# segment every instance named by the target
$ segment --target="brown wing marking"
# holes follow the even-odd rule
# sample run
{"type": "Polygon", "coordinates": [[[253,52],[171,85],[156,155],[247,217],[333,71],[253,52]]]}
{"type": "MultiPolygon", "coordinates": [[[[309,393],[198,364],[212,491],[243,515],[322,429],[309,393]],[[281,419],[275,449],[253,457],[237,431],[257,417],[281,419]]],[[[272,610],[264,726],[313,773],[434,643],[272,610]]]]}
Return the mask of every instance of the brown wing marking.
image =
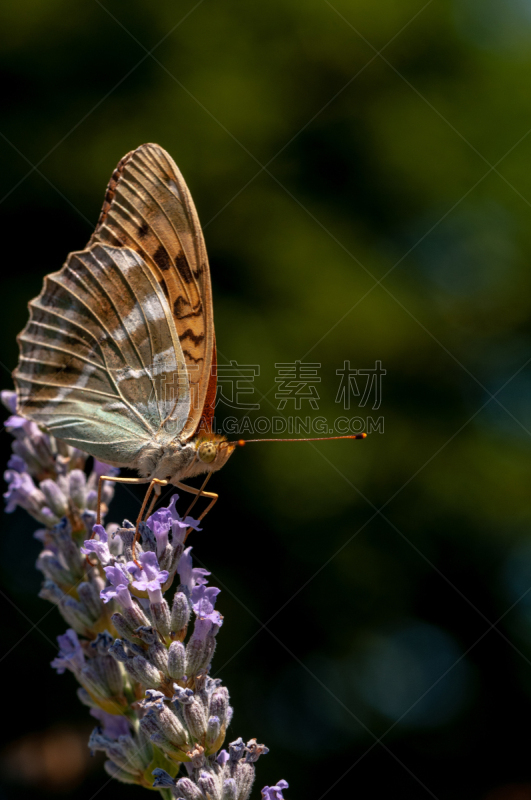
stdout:
{"type": "Polygon", "coordinates": [[[217,356],[215,340],[214,341],[212,355],[211,372],[203,410],[196,430],[196,434],[202,433],[211,434],[216,432],[213,429],[213,423],[215,408],[217,381],[217,356]]]}
{"type": "Polygon", "coordinates": [[[142,257],[163,289],[168,301],[182,349],[189,376],[191,396],[191,411],[180,438],[185,441],[197,430],[210,388],[212,356],[214,348],[214,333],[210,278],[205,245],[195,207],[182,175],[169,155],[157,144],[145,144],[125,156],[112,175],[99,221],[89,245],[99,242],[133,249],[142,257]]]}
{"type": "Polygon", "coordinates": [[[21,354],[14,376],[17,387],[20,413],[47,427],[55,435],[105,461],[132,467],[141,448],[156,437],[162,425],[171,417],[181,431],[189,415],[190,400],[182,353],[165,297],[142,258],[130,250],[97,244],[88,250],[72,253],[61,270],[46,277],[43,290],[30,304],[30,320],[18,338],[21,354]],[[174,388],[174,396],[168,399],[165,387],[169,381],[174,388]]]}

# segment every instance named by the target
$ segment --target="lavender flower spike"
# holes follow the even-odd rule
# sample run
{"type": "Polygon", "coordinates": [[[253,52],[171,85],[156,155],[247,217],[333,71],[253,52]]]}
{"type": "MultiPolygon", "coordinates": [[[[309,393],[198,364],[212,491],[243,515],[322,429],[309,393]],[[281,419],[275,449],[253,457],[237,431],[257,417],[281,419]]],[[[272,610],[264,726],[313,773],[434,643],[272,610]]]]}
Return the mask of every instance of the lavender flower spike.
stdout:
{"type": "MultiPolygon", "coordinates": [[[[36,538],[44,546],[37,564],[46,577],[40,596],[54,603],[69,626],[67,632],[58,637],[59,652],[51,665],[60,673],[72,671],[80,685],[78,696],[98,723],[89,740],[91,750],[106,752],[105,770],[116,780],[148,789],[159,789],[164,800],[249,800],[258,760],[269,751],[255,740],[236,739],[222,749],[233,714],[228,689],[208,674],[223,616],[214,608],[221,590],[208,584],[209,570],[193,566],[191,547],[183,548],[187,529],[200,530],[198,521],[178,514],[175,494],[168,506],[153,513],[142,528],[137,562],[131,561],[134,525],[94,524],[98,481],[101,474],[115,475],[114,469],[96,461],[87,479],[84,454],[41,431],[34,423],[14,413],[7,424],[15,439],[7,474],[7,511],[21,505],[43,525],[36,538]],[[180,584],[172,596],[168,595],[174,573],[179,572],[180,584]]],[[[287,781],[264,787],[261,800],[282,800],[287,781]]],[[[108,481],[101,492],[104,510],[112,498],[114,484],[108,481]]],[[[11,412],[16,412],[14,392],[1,396],[11,412]]]]}

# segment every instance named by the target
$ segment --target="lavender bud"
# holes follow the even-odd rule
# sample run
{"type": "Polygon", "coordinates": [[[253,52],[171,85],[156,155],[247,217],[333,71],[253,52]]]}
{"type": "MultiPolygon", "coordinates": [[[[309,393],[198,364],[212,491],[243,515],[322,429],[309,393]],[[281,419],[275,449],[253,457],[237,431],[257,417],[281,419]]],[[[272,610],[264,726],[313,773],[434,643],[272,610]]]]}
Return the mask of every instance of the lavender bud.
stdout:
{"type": "Polygon", "coordinates": [[[197,675],[200,672],[204,662],[205,648],[205,642],[198,638],[192,637],[186,646],[186,675],[190,677],[197,675]]]}
{"type": "Polygon", "coordinates": [[[80,687],[77,690],[77,696],[81,703],[90,708],[98,708],[97,704],[93,700],[87,691],[84,688],[80,687]]]}
{"type": "Polygon", "coordinates": [[[60,552],[71,572],[78,579],[84,576],[85,565],[86,563],[84,558],[80,553],[78,547],[72,538],[72,532],[70,524],[65,517],[50,531],[50,535],[54,543],[60,552]]]}
{"type": "Polygon", "coordinates": [[[229,744],[229,753],[230,761],[234,763],[238,761],[242,758],[245,750],[245,744],[240,736],[237,740],[235,740],[229,744]]]}
{"type": "Polygon", "coordinates": [[[59,587],[52,580],[46,579],[44,582],[38,595],[40,598],[45,599],[55,604],[59,604],[60,601],[63,596],[63,593],[59,587]]]}
{"type": "Polygon", "coordinates": [[[91,567],[87,569],[87,574],[90,582],[94,587],[100,597],[101,592],[105,587],[106,583],[99,573],[97,567],[91,567]]]}
{"type": "Polygon", "coordinates": [[[203,662],[200,667],[200,670],[206,670],[211,662],[216,646],[216,641],[215,636],[209,634],[206,639],[205,643],[205,647],[203,659],[203,662]]]}
{"type": "Polygon", "coordinates": [[[221,800],[221,795],[219,781],[215,779],[211,772],[202,771],[197,781],[199,787],[205,796],[211,798],[211,800],[221,800]]]}
{"type": "Polygon", "coordinates": [[[168,651],[159,641],[149,647],[148,652],[148,658],[152,664],[156,666],[164,675],[168,674],[168,651]]]}
{"type": "Polygon", "coordinates": [[[186,800],[204,800],[204,797],[200,789],[187,777],[182,777],[176,784],[176,788],[179,797],[182,796],[186,800]]]}
{"type": "Polygon", "coordinates": [[[78,587],[78,594],[88,613],[95,623],[99,619],[103,611],[103,605],[98,592],[97,588],[90,583],[86,582],[81,582],[78,587]]]}
{"type": "Polygon", "coordinates": [[[119,639],[116,639],[113,644],[109,649],[109,653],[111,653],[114,658],[120,662],[126,664],[130,659],[130,657],[125,649],[123,642],[119,639]]]}
{"type": "Polygon", "coordinates": [[[229,708],[229,694],[227,688],[222,686],[215,690],[211,697],[209,711],[211,716],[215,716],[219,718],[221,726],[222,725],[227,722],[227,712],[229,708]]]}
{"type": "Polygon", "coordinates": [[[184,717],[191,734],[196,740],[202,740],[206,734],[207,728],[207,720],[203,705],[195,697],[190,704],[184,705],[183,710],[184,717]]]}
{"type": "Polygon", "coordinates": [[[86,615],[82,606],[76,601],[68,595],[63,595],[58,605],[60,611],[63,617],[71,626],[78,633],[87,637],[88,632],[92,625],[92,620],[86,615]]]}
{"type": "MultiPolygon", "coordinates": [[[[55,469],[55,464],[54,457],[51,451],[50,444],[50,440],[48,436],[44,434],[35,426],[34,430],[34,434],[32,434],[31,442],[33,446],[35,454],[40,463],[40,472],[53,472],[55,469]]],[[[60,444],[59,440],[54,440],[54,442],[58,447],[60,444]]]]}
{"type": "Polygon", "coordinates": [[[142,772],[148,767],[152,757],[152,748],[150,748],[151,753],[146,752],[146,749],[138,746],[138,742],[131,736],[119,736],[119,743],[128,767],[127,768],[135,771],[142,772]]]}
{"type": "Polygon", "coordinates": [[[255,774],[254,767],[249,763],[241,762],[237,764],[234,777],[238,786],[238,800],[247,800],[250,794],[254,782],[255,774]]]}
{"type": "Polygon", "coordinates": [[[101,677],[92,666],[86,666],[81,671],[79,679],[83,686],[87,691],[98,699],[105,700],[109,698],[110,694],[108,687],[105,684],[101,677]]]}
{"type": "Polygon", "coordinates": [[[126,621],[134,631],[141,626],[149,627],[149,621],[137,602],[133,600],[129,607],[122,607],[122,613],[126,621]]]}
{"type": "Polygon", "coordinates": [[[174,703],[178,701],[182,709],[184,706],[192,703],[194,699],[194,694],[193,690],[189,689],[184,689],[176,684],[174,684],[175,695],[171,698],[174,703]]]}
{"type": "Polygon", "coordinates": [[[171,630],[177,634],[187,627],[190,617],[190,609],[186,595],[182,592],[176,592],[173,600],[171,616],[171,630]]]}
{"type": "Polygon", "coordinates": [[[97,660],[100,673],[108,687],[110,695],[113,696],[121,695],[123,691],[123,675],[118,663],[115,659],[110,656],[102,656],[97,660]]]}
{"type": "Polygon", "coordinates": [[[120,612],[116,612],[111,616],[111,620],[119,635],[124,638],[130,641],[134,642],[138,642],[138,639],[134,631],[120,612]]]}
{"type": "Polygon", "coordinates": [[[150,737],[152,741],[161,741],[159,735],[163,737],[163,741],[167,742],[172,748],[177,748],[187,744],[188,740],[188,734],[184,727],[174,713],[165,704],[160,707],[151,707],[145,714],[140,723],[142,729],[146,735],[150,737]],[[153,738],[157,735],[157,739],[153,738]]]}
{"type": "Polygon", "coordinates": [[[170,635],[171,627],[171,618],[168,604],[163,598],[161,603],[154,603],[150,604],[150,608],[154,623],[157,629],[164,638],[170,635]]]}
{"type": "Polygon", "coordinates": [[[258,744],[255,737],[247,742],[246,748],[247,752],[246,757],[246,761],[249,763],[254,763],[258,760],[261,755],[265,755],[270,751],[266,746],[262,744],[258,744]]]}
{"type": "Polygon", "coordinates": [[[221,730],[220,719],[216,716],[211,716],[208,720],[207,726],[206,737],[206,745],[210,748],[215,744],[220,734],[221,730]]]}
{"type": "Polygon", "coordinates": [[[49,550],[43,550],[38,557],[36,564],[37,569],[41,571],[48,580],[60,585],[69,587],[75,583],[74,577],[57,556],[56,554],[49,550]]]}
{"type": "Polygon", "coordinates": [[[164,769],[158,768],[154,770],[153,769],[152,774],[155,778],[153,785],[153,788],[175,788],[175,781],[164,769]]]}
{"type": "Polygon", "coordinates": [[[184,549],[184,544],[179,542],[174,545],[169,566],[166,567],[170,574],[174,574],[176,570],[179,561],[183,553],[184,549]]]}
{"type": "Polygon", "coordinates": [[[114,496],[115,490],[115,486],[114,482],[105,481],[103,486],[101,495],[102,501],[108,508],[114,496]]]}
{"type": "Polygon", "coordinates": [[[113,761],[117,765],[125,771],[133,774],[138,771],[129,761],[122,747],[122,740],[130,737],[120,736],[118,740],[113,740],[103,733],[100,728],[95,728],[92,732],[89,741],[89,747],[92,752],[100,750],[104,751],[113,761]]]}
{"type": "MultiPolygon", "coordinates": [[[[170,573],[170,568],[173,560],[174,552],[173,547],[169,544],[167,544],[162,553],[158,558],[160,568],[168,570],[170,573]]],[[[157,551],[158,554],[158,548],[157,551]]]]}
{"type": "Polygon", "coordinates": [[[56,482],[50,479],[47,479],[40,482],[39,487],[44,495],[46,503],[54,514],[59,518],[64,517],[68,511],[68,501],[56,482]]]}
{"type": "Polygon", "coordinates": [[[157,668],[154,666],[142,656],[137,655],[133,659],[133,666],[134,670],[139,677],[144,685],[149,688],[157,688],[161,683],[163,677],[157,668]]]}
{"type": "Polygon", "coordinates": [[[157,709],[159,722],[161,730],[168,738],[173,743],[177,745],[181,745],[186,743],[188,739],[188,734],[177,715],[170,710],[167,705],[162,705],[161,709],[157,709]]]}
{"type": "Polygon", "coordinates": [[[140,728],[145,735],[146,736],[151,738],[153,735],[161,733],[161,731],[157,715],[151,710],[145,713],[145,714],[140,721],[140,728]]]}
{"type": "Polygon", "coordinates": [[[138,627],[135,631],[138,638],[142,640],[145,644],[150,645],[154,644],[158,641],[158,637],[157,633],[154,628],[146,625],[138,627]]]}
{"type": "Polygon", "coordinates": [[[175,680],[180,680],[184,678],[185,674],[185,657],[186,653],[184,645],[178,641],[171,642],[168,652],[168,672],[171,678],[175,680]]]}
{"type": "Polygon", "coordinates": [[[137,735],[136,746],[139,754],[143,761],[146,765],[146,767],[152,762],[154,753],[152,745],[148,737],[144,733],[140,728],[137,735]]]}
{"type": "Polygon", "coordinates": [[[232,777],[223,782],[222,793],[222,800],[238,800],[237,787],[236,781],[232,777]]]}
{"type": "Polygon", "coordinates": [[[113,778],[121,782],[129,784],[134,784],[138,782],[136,778],[130,773],[122,769],[112,761],[108,760],[104,764],[104,768],[107,773],[113,778]]]}
{"type": "Polygon", "coordinates": [[[182,757],[183,752],[181,748],[173,744],[165,735],[160,732],[154,732],[150,737],[150,741],[167,754],[182,757]]]}
{"type": "Polygon", "coordinates": [[[94,512],[97,511],[97,490],[90,490],[86,492],[85,505],[86,511],[94,512]]]}
{"type": "Polygon", "coordinates": [[[74,469],[69,473],[68,480],[68,489],[69,495],[73,503],[79,510],[83,510],[86,506],[86,480],[84,472],[78,469],[74,469]]]}

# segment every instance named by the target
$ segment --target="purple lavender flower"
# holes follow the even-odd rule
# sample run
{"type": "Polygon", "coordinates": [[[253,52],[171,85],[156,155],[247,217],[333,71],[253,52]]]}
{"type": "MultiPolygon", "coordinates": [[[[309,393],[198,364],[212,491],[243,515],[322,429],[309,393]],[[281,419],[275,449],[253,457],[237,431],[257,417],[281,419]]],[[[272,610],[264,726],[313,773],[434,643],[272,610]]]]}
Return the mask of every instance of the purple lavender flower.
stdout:
{"type": "Polygon", "coordinates": [[[183,520],[176,508],[176,504],[179,498],[179,494],[174,494],[171,499],[168,509],[167,509],[171,515],[172,521],[184,524],[185,528],[190,527],[197,531],[203,530],[199,526],[199,521],[192,518],[188,516],[183,520]]]}
{"type": "Polygon", "coordinates": [[[19,473],[23,473],[28,472],[27,466],[24,460],[20,456],[13,454],[8,461],[8,470],[13,470],[19,473]]]}
{"type": "Polygon", "coordinates": [[[26,472],[21,472],[9,469],[4,473],[4,477],[8,485],[8,490],[3,494],[6,501],[5,513],[12,513],[18,505],[25,507],[29,502],[30,496],[35,495],[38,491],[30,475],[26,472]]]}
{"type": "Polygon", "coordinates": [[[92,472],[91,474],[95,476],[96,480],[103,476],[116,477],[118,476],[120,472],[119,468],[113,467],[94,458],[92,472]]]}
{"type": "Polygon", "coordinates": [[[157,543],[157,555],[160,559],[168,543],[168,535],[171,529],[172,535],[172,542],[173,546],[183,543],[185,534],[188,528],[192,528],[197,531],[202,530],[199,526],[199,521],[188,516],[183,520],[176,509],[176,505],[179,495],[175,493],[171,499],[169,507],[160,509],[150,516],[147,521],[147,524],[155,536],[157,543]]]}
{"type": "Polygon", "coordinates": [[[16,430],[21,429],[30,436],[33,431],[32,426],[36,424],[26,419],[23,417],[15,414],[7,418],[5,423],[5,427],[14,435],[16,430]]]}
{"type": "Polygon", "coordinates": [[[1,401],[10,412],[12,414],[16,414],[17,406],[17,399],[16,392],[9,390],[2,390],[0,393],[1,401]]]}
{"type": "Polygon", "coordinates": [[[169,542],[168,536],[171,526],[171,517],[169,516],[168,509],[162,508],[149,517],[147,521],[147,525],[154,534],[157,544],[157,556],[160,558],[163,554],[169,542]]]}
{"type": "Polygon", "coordinates": [[[218,626],[222,625],[223,619],[220,613],[214,609],[214,604],[217,596],[220,592],[219,588],[200,585],[193,588],[192,594],[193,610],[197,617],[194,626],[194,638],[199,638],[204,641],[214,625],[218,626]]]}
{"type": "Polygon", "coordinates": [[[123,606],[129,607],[132,602],[128,587],[129,581],[129,577],[123,565],[117,563],[116,565],[104,567],[105,574],[110,584],[100,591],[100,596],[104,603],[109,602],[112,598],[116,597],[123,606]]]}
{"type": "Polygon", "coordinates": [[[4,478],[8,484],[8,488],[4,495],[6,502],[5,513],[12,513],[18,505],[22,507],[39,521],[49,527],[53,527],[60,519],[45,505],[46,501],[45,496],[41,490],[36,487],[31,475],[27,472],[20,472],[10,469],[4,472],[4,478]]]}
{"type": "Polygon", "coordinates": [[[212,573],[202,568],[192,568],[191,547],[188,547],[183,553],[181,557],[177,568],[181,581],[181,585],[187,588],[190,596],[195,586],[205,584],[209,581],[205,578],[212,573]]]}
{"type": "Polygon", "coordinates": [[[85,663],[85,657],[78,638],[77,634],[73,629],[69,628],[64,634],[56,637],[59,644],[59,655],[51,662],[51,666],[57,670],[58,674],[63,674],[67,668],[75,673],[83,668],[85,663]]]}
{"type": "Polygon", "coordinates": [[[127,568],[133,576],[132,584],[138,591],[147,591],[149,598],[151,604],[163,602],[161,587],[168,579],[169,574],[167,570],[160,570],[159,564],[155,552],[148,551],[139,555],[139,560],[142,566],[141,570],[134,561],[128,563],[127,568]]]}
{"type": "Polygon", "coordinates": [[[261,793],[263,800],[284,800],[282,792],[285,789],[289,788],[289,784],[284,780],[280,779],[276,785],[271,787],[267,786],[262,789],[261,793]]]}
{"type": "Polygon", "coordinates": [[[93,553],[95,553],[101,564],[105,566],[111,561],[112,557],[108,544],[108,536],[107,532],[103,526],[96,523],[93,527],[93,534],[98,537],[98,539],[94,538],[84,541],[84,547],[80,547],[80,552],[86,555],[93,553]]]}
{"type": "Polygon", "coordinates": [[[126,736],[130,734],[130,727],[127,718],[122,715],[117,715],[111,714],[99,708],[92,708],[89,713],[99,721],[103,730],[103,733],[111,739],[118,739],[119,736],[126,736]]]}

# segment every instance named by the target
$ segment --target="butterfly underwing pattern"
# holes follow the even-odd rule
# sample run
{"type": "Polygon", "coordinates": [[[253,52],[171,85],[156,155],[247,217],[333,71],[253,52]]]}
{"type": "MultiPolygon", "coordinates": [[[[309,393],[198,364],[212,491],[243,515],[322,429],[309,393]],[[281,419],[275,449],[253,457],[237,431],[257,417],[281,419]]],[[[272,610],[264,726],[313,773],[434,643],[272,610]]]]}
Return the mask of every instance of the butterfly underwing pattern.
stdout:
{"type": "Polygon", "coordinates": [[[18,398],[18,413],[38,423],[52,435],[110,465],[136,469],[143,478],[164,480],[174,484],[184,478],[220,469],[235,448],[212,430],[216,385],[216,351],[209,266],[203,236],[193,201],[179,169],[166,151],[156,144],[145,144],[123,157],[110,179],[98,224],[85,249],[70,254],[61,270],[46,276],[41,294],[29,304],[30,320],[19,336],[20,358],[14,377],[18,398]]]}

